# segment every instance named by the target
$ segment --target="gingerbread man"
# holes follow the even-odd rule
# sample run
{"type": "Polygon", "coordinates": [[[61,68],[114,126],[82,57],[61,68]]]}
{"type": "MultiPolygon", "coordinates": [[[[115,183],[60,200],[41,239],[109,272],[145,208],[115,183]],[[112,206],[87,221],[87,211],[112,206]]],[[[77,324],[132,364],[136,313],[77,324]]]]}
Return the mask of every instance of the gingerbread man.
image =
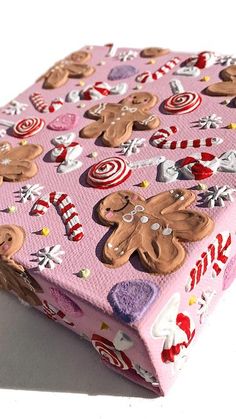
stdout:
{"type": "Polygon", "coordinates": [[[185,260],[186,252],[182,242],[201,240],[213,230],[214,223],[207,215],[201,212],[187,209],[195,200],[195,195],[192,191],[184,189],[177,189],[161,193],[146,200],[141,196],[130,191],[121,191],[110,194],[101,202],[98,208],[98,216],[106,225],[115,226],[115,229],[108,239],[104,246],[103,252],[104,262],[106,262],[108,267],[116,268],[125,264],[134,252],[138,253],[141,262],[148,271],[157,274],[167,274],[179,269],[185,260]]]}
{"type": "Polygon", "coordinates": [[[91,108],[86,112],[86,116],[97,120],[97,122],[92,123],[85,127],[80,132],[80,136],[86,138],[96,138],[102,135],[102,139],[105,146],[112,147],[118,147],[130,138],[133,128],[141,130],[157,128],[160,123],[159,118],[154,115],[149,114],[148,111],[155,106],[158,100],[156,96],[147,92],[139,92],[137,93],[133,93],[119,102],[118,104],[112,103],[102,103],[91,108]]]}
{"type": "Polygon", "coordinates": [[[6,142],[0,142],[0,185],[5,181],[13,181],[13,182],[26,180],[31,178],[37,174],[38,168],[36,164],[33,160],[37,157],[42,153],[43,149],[40,145],[32,144],[23,145],[15,147],[12,147],[10,143],[6,142]]]}
{"type": "Polygon", "coordinates": [[[20,250],[24,243],[25,239],[25,231],[19,226],[11,224],[13,225],[1,225],[0,228],[0,288],[10,292],[11,290],[17,295],[19,299],[30,305],[41,305],[41,301],[36,293],[44,292],[43,291],[35,279],[30,276],[25,270],[24,267],[14,260],[12,258],[15,253],[20,250]]]}
{"type": "Polygon", "coordinates": [[[157,58],[164,55],[167,55],[170,51],[169,49],[165,49],[158,47],[148,47],[150,48],[146,48],[142,50],[141,49],[140,56],[143,58],[157,58]]]}
{"type": "Polygon", "coordinates": [[[220,82],[218,82],[209,86],[205,89],[205,93],[212,96],[235,96],[236,94],[236,65],[231,65],[220,72],[220,78],[223,80],[220,82]]]}
{"type": "Polygon", "coordinates": [[[63,86],[67,82],[68,78],[78,78],[87,77],[94,73],[95,69],[85,63],[91,59],[91,55],[89,52],[80,50],[71,54],[64,59],[58,62],[52,67],[43,75],[36,81],[44,80],[43,88],[52,89],[57,88],[63,86]]]}

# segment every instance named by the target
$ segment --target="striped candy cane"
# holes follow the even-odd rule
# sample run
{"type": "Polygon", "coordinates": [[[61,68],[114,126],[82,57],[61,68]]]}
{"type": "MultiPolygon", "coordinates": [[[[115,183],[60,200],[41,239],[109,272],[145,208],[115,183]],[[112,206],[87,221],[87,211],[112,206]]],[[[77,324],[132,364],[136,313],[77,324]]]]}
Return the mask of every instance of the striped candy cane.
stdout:
{"type": "Polygon", "coordinates": [[[74,323],[68,320],[63,312],[55,307],[51,304],[44,300],[43,303],[43,311],[49,319],[57,321],[56,320],[58,319],[55,317],[58,317],[63,320],[66,324],[70,326],[74,326],[74,323]]]}
{"type": "Polygon", "coordinates": [[[47,103],[41,94],[42,93],[34,92],[30,97],[30,99],[32,103],[36,110],[42,113],[48,113],[48,112],[52,113],[61,108],[64,103],[64,100],[61,98],[56,98],[49,104],[47,103]]]}
{"type": "Polygon", "coordinates": [[[153,143],[157,148],[164,149],[171,149],[173,150],[178,148],[185,149],[190,147],[197,148],[204,147],[202,146],[208,147],[222,143],[224,141],[220,138],[208,138],[204,139],[184,140],[167,141],[169,140],[158,140],[160,141],[155,140],[153,143]]]}
{"type": "Polygon", "coordinates": [[[59,214],[60,214],[65,225],[68,238],[73,241],[80,241],[84,235],[82,226],[79,220],[79,215],[75,207],[70,198],[66,193],[58,192],[52,192],[46,195],[45,195],[39,199],[35,204],[32,211],[32,215],[42,216],[47,212],[49,207],[53,204],[58,210],[59,214]]]}
{"type": "Polygon", "coordinates": [[[144,72],[138,75],[136,79],[137,82],[142,83],[149,83],[158,80],[174,68],[180,61],[181,60],[177,57],[174,57],[174,58],[170,60],[153,73],[149,71],[144,72]]]}
{"type": "Polygon", "coordinates": [[[209,245],[207,251],[203,252],[200,259],[196,262],[196,266],[191,270],[189,278],[185,288],[186,292],[192,291],[197,285],[200,281],[208,269],[211,264],[212,266],[212,276],[217,277],[222,272],[229,257],[231,249],[232,241],[231,235],[229,231],[225,231],[218,234],[214,242],[209,245]]]}

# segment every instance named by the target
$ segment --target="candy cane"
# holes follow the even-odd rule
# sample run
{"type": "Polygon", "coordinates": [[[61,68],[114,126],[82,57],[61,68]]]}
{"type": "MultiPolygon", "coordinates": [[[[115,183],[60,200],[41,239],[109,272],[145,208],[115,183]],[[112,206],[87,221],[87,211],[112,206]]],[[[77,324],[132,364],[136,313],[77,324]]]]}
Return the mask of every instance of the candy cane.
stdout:
{"type": "Polygon", "coordinates": [[[117,49],[115,45],[112,43],[104,45],[107,47],[108,47],[108,51],[106,55],[108,57],[114,57],[116,53],[117,49]]]}
{"type": "Polygon", "coordinates": [[[84,235],[82,226],[79,220],[79,215],[75,207],[70,198],[66,193],[58,192],[52,192],[46,195],[45,195],[39,199],[35,204],[32,210],[32,215],[42,216],[46,213],[49,207],[53,204],[58,210],[66,227],[67,237],[68,235],[69,240],[76,241],[80,241],[84,235]]]}
{"type": "Polygon", "coordinates": [[[56,320],[56,316],[57,316],[64,321],[67,325],[72,326],[74,326],[74,323],[67,320],[66,315],[60,310],[55,307],[51,304],[44,300],[43,303],[43,310],[47,317],[52,320],[56,320]]]}
{"type": "Polygon", "coordinates": [[[177,140],[173,141],[163,140],[156,140],[152,143],[158,148],[165,149],[171,149],[173,150],[177,148],[185,149],[191,147],[196,148],[203,147],[201,146],[209,147],[213,145],[217,145],[223,142],[223,139],[219,138],[207,138],[205,139],[182,140],[177,140]]]}
{"type": "Polygon", "coordinates": [[[232,242],[231,234],[227,231],[218,234],[214,242],[209,245],[206,251],[202,253],[201,258],[196,262],[196,266],[191,270],[189,278],[185,288],[186,292],[190,292],[195,288],[202,278],[208,269],[211,264],[212,266],[212,273],[214,277],[219,276],[225,266],[230,254],[232,242]]]}
{"type": "Polygon", "coordinates": [[[47,103],[41,94],[42,93],[35,92],[31,94],[30,99],[32,103],[36,110],[42,113],[46,113],[50,112],[51,113],[61,108],[64,103],[64,100],[61,98],[56,98],[49,104],[47,103]]]}
{"type": "Polygon", "coordinates": [[[144,72],[138,75],[136,79],[137,82],[142,83],[149,83],[158,80],[174,68],[180,61],[181,60],[177,57],[174,57],[174,58],[166,62],[166,63],[153,73],[149,71],[144,72]]]}

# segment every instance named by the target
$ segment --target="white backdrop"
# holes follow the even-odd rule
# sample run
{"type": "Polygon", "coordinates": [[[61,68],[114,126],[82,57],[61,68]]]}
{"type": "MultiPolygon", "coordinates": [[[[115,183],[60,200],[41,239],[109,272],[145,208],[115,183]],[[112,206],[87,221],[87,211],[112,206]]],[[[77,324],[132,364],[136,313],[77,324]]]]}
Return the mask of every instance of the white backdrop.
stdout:
{"type": "MultiPolygon", "coordinates": [[[[235,326],[236,312],[236,286],[235,282],[208,321],[187,365],[166,399],[154,399],[152,394],[114,374],[101,365],[97,355],[90,345],[58,325],[45,319],[33,310],[27,309],[16,302],[11,296],[0,294],[0,414],[2,418],[38,418],[54,416],[58,419],[72,416],[101,419],[111,419],[133,416],[137,419],[145,417],[178,418],[224,417],[228,419],[235,418],[236,332],[235,326]]],[[[0,75],[0,106],[6,103],[27,87],[52,64],[70,52],[86,45],[112,42],[125,47],[162,46],[177,50],[196,51],[207,49],[228,53],[236,53],[235,38],[235,19],[236,3],[228,0],[217,4],[210,0],[199,0],[195,2],[184,0],[163,2],[156,0],[135,1],[121,0],[117,1],[103,0],[86,2],[77,0],[30,0],[3,1],[1,5],[0,41],[1,54],[0,75]]]]}

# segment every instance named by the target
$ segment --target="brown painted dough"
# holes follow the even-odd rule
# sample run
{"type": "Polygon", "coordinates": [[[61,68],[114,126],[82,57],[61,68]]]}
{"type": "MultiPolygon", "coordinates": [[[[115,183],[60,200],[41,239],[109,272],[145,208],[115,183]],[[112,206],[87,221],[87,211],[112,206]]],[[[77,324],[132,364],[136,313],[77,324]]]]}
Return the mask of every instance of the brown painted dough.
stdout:
{"type": "Polygon", "coordinates": [[[30,144],[14,147],[12,147],[10,143],[6,142],[0,142],[0,185],[5,181],[13,181],[13,182],[26,180],[31,178],[37,174],[38,168],[36,164],[33,160],[37,157],[43,152],[43,148],[39,145],[34,144],[30,144]]]}
{"type": "Polygon", "coordinates": [[[24,229],[16,225],[1,225],[0,228],[0,288],[9,292],[13,292],[17,295],[19,299],[31,305],[41,305],[41,301],[36,293],[44,292],[35,279],[31,277],[29,273],[27,273],[22,265],[12,259],[12,257],[16,252],[20,250],[23,245],[25,238],[25,234],[24,229]]]}
{"type": "Polygon", "coordinates": [[[68,78],[78,78],[87,77],[94,73],[95,69],[85,63],[91,59],[91,55],[89,52],[80,50],[69,55],[65,59],[58,62],[52,67],[43,75],[36,81],[44,80],[43,88],[52,89],[63,86],[67,82],[68,78]]]}
{"type": "Polygon", "coordinates": [[[147,92],[139,92],[137,93],[133,93],[119,102],[118,104],[112,103],[103,103],[94,106],[86,112],[86,116],[97,120],[97,122],[92,123],[83,128],[80,132],[80,136],[86,138],[96,138],[102,135],[103,144],[109,147],[118,147],[130,138],[133,128],[141,130],[148,129],[153,129],[158,127],[160,123],[159,118],[154,115],[149,114],[148,111],[155,106],[158,100],[156,96],[147,92]]]}
{"type": "Polygon", "coordinates": [[[101,202],[98,208],[98,215],[102,222],[109,226],[115,226],[115,229],[108,239],[104,246],[103,253],[104,261],[108,267],[116,268],[126,264],[133,253],[137,251],[141,262],[149,272],[157,274],[167,274],[179,269],[185,260],[186,252],[182,242],[189,241],[197,241],[202,239],[213,230],[214,222],[205,214],[201,212],[187,209],[195,200],[195,195],[192,191],[184,189],[177,189],[166,192],[163,192],[146,200],[141,196],[130,191],[121,191],[110,194],[101,202]]]}
{"type": "Polygon", "coordinates": [[[220,77],[223,81],[211,85],[206,88],[205,93],[212,96],[235,96],[236,94],[236,65],[231,65],[220,72],[220,77]]]}
{"type": "Polygon", "coordinates": [[[170,51],[169,49],[165,49],[156,47],[150,47],[148,48],[144,48],[146,49],[141,50],[140,55],[142,58],[157,58],[164,55],[167,55],[170,51]]]}

